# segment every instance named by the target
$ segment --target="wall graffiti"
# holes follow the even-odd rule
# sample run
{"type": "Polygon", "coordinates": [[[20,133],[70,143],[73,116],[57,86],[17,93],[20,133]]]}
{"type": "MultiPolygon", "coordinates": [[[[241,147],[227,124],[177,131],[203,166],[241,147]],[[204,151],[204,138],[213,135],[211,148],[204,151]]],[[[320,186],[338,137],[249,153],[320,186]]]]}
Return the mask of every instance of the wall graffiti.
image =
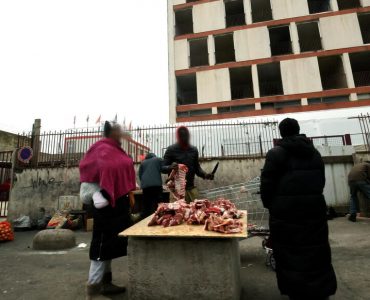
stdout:
{"type": "Polygon", "coordinates": [[[30,188],[35,189],[43,187],[47,188],[53,186],[57,187],[61,186],[64,182],[63,180],[57,180],[55,177],[51,176],[50,175],[49,171],[45,172],[47,173],[46,176],[40,176],[39,171],[37,171],[35,175],[37,175],[35,177],[33,176],[31,177],[29,186],[25,186],[22,188],[30,188]]]}

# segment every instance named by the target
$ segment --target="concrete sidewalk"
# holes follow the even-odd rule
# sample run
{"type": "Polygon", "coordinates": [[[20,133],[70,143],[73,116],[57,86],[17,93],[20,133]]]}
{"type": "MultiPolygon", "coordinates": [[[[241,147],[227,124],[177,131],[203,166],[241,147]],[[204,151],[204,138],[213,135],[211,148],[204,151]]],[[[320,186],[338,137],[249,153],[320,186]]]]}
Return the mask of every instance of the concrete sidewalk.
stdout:
{"type": "MultiPolygon", "coordinates": [[[[34,251],[30,248],[32,244],[32,238],[36,232],[18,232],[14,242],[0,244],[0,299],[18,300],[25,299],[29,300],[64,299],[84,299],[84,285],[86,281],[89,266],[88,253],[88,247],[81,249],[76,248],[71,250],[65,251],[50,252],[34,251]]],[[[338,279],[339,288],[335,299],[342,300],[361,300],[369,299],[370,291],[370,278],[368,268],[370,264],[370,222],[362,219],[357,223],[350,223],[344,217],[329,222],[331,234],[330,238],[333,252],[333,259],[338,279]]],[[[265,266],[265,254],[261,247],[261,239],[254,238],[240,242],[241,249],[243,294],[242,299],[255,300],[267,299],[272,300],[282,300],[287,298],[279,296],[274,272],[265,266]]],[[[114,282],[124,285],[128,282],[127,273],[127,261],[125,257],[114,261],[113,266],[114,282]]],[[[77,236],[77,243],[90,243],[91,233],[79,232],[77,236]]],[[[126,294],[113,298],[101,298],[104,299],[127,299],[126,294]]],[[[214,279],[222,282],[222,271],[220,270],[219,277],[214,279]]]]}

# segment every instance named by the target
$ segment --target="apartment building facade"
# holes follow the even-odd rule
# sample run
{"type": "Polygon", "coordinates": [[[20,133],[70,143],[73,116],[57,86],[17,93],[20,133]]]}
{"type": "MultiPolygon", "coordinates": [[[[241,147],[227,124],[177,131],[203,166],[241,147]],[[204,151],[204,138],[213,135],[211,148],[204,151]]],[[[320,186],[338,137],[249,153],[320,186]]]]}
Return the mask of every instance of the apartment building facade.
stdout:
{"type": "Polygon", "coordinates": [[[170,91],[170,122],[184,122],[233,118],[330,109],[370,106],[370,0],[173,0],[168,0],[169,69],[170,91]]]}

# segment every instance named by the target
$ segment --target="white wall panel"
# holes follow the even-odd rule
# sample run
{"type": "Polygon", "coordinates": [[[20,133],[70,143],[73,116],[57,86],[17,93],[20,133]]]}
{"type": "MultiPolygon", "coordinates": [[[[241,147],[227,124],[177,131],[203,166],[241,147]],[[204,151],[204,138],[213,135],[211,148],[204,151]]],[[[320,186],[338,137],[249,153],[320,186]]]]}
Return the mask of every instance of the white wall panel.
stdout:
{"type": "Polygon", "coordinates": [[[225,15],[225,9],[223,1],[213,1],[215,2],[210,2],[193,6],[193,24],[194,32],[196,33],[214,30],[226,28],[225,15]]]}
{"type": "Polygon", "coordinates": [[[363,7],[370,6],[370,0],[361,0],[362,5],[363,7]]]}
{"type": "Polygon", "coordinates": [[[323,46],[325,50],[338,49],[342,48],[360,46],[363,44],[361,32],[357,16],[355,13],[322,18],[320,20],[320,29],[322,37],[323,42],[323,46]]]}
{"type": "Polygon", "coordinates": [[[189,56],[188,43],[187,39],[182,39],[184,40],[176,40],[174,43],[174,49],[175,55],[174,53],[175,61],[175,70],[189,69],[189,56]]]}
{"type": "Polygon", "coordinates": [[[205,71],[196,73],[197,87],[198,103],[209,103],[223,101],[227,101],[231,100],[230,80],[229,71],[226,67],[225,69],[221,69],[205,71]]]}
{"type": "MultiPolygon", "coordinates": [[[[348,185],[348,175],[353,165],[352,163],[337,163],[333,164],[325,164],[326,185],[325,186],[324,193],[327,205],[330,206],[344,206],[349,205],[350,192],[348,185]]],[[[353,155],[355,151],[352,146],[316,146],[317,150],[321,153],[321,155],[326,157],[337,156],[348,156],[353,155]]]]}
{"type": "Polygon", "coordinates": [[[182,4],[186,3],[186,0],[172,0],[172,5],[175,5],[182,4]]]}
{"type": "Polygon", "coordinates": [[[236,61],[242,61],[263,58],[271,57],[271,53],[268,28],[266,27],[259,27],[250,29],[235,31],[234,34],[234,44],[236,59],[236,61]]]}
{"type": "Polygon", "coordinates": [[[271,3],[273,15],[273,19],[276,20],[280,19],[291,18],[300,16],[309,15],[309,10],[307,2],[307,0],[271,0],[271,3]]]}
{"type": "Polygon", "coordinates": [[[283,61],[281,61],[281,72],[283,84],[284,92],[286,95],[290,94],[305,93],[309,92],[322,91],[322,87],[318,62],[316,57],[311,57],[309,58],[298,59],[283,61]]]}

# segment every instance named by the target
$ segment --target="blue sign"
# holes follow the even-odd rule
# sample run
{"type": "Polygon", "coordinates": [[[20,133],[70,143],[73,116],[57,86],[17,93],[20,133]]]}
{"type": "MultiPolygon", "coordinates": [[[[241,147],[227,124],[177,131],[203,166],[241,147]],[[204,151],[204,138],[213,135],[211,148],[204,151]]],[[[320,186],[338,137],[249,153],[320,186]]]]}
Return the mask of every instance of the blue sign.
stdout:
{"type": "Polygon", "coordinates": [[[31,147],[27,146],[23,147],[18,151],[18,160],[24,163],[30,163],[28,162],[32,159],[33,153],[33,151],[31,147]]]}

